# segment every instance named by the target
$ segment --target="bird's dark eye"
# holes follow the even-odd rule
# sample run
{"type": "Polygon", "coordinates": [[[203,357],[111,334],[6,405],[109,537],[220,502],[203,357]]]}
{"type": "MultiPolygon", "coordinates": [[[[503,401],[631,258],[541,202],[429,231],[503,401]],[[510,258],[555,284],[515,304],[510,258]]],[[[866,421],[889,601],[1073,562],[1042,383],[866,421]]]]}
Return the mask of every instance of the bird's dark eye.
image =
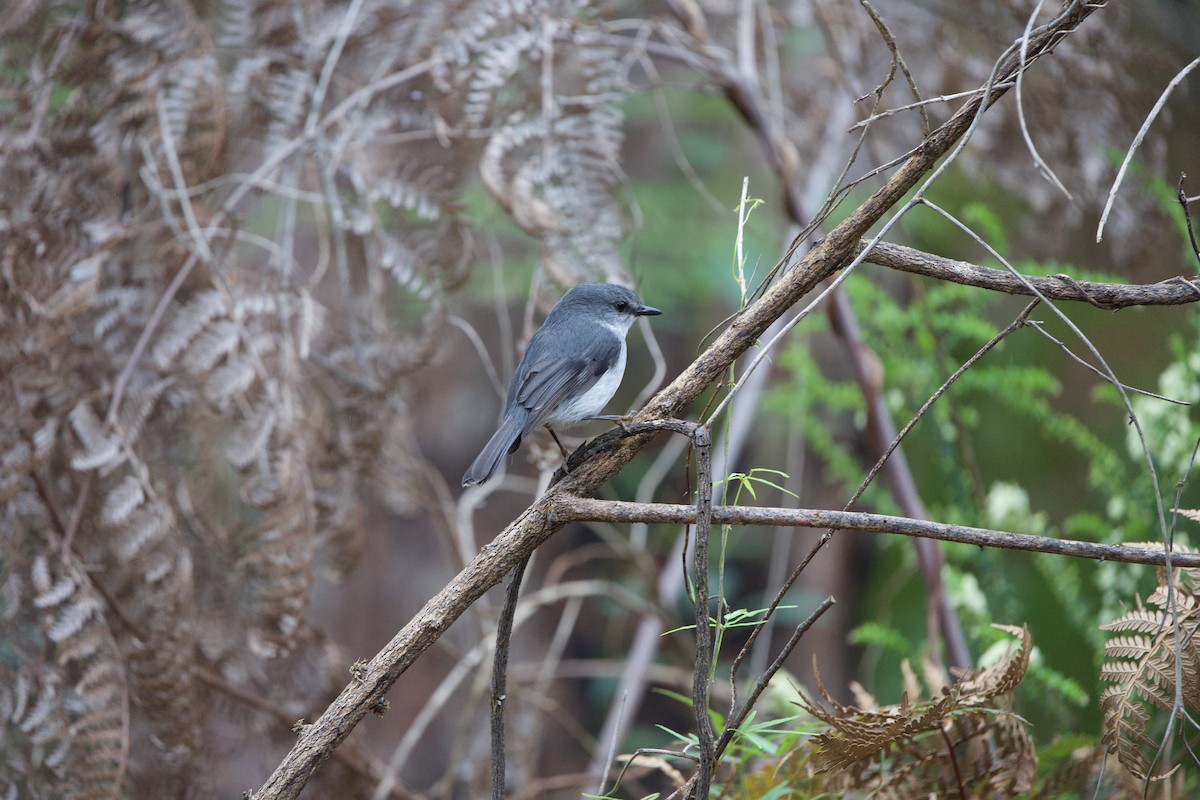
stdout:
{"type": "Polygon", "coordinates": [[[615,303],[615,309],[620,313],[625,313],[628,309],[628,303],[624,301],[619,301],[615,303]]]}

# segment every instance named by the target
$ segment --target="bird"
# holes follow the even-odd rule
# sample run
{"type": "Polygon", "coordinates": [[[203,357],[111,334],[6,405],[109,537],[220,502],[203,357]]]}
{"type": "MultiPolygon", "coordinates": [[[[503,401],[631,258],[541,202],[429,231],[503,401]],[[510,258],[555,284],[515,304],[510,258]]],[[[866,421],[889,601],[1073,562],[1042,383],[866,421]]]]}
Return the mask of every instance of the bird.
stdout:
{"type": "Polygon", "coordinates": [[[568,426],[597,416],[619,388],[627,361],[626,334],[637,317],[662,314],[661,310],[645,305],[633,291],[616,284],[580,284],[566,291],[531,338],[508,386],[503,416],[497,430],[461,478],[463,487],[481,484],[491,478],[505,456],[516,451],[525,437],[540,424],[544,424],[566,455],[550,425],[568,426]]]}

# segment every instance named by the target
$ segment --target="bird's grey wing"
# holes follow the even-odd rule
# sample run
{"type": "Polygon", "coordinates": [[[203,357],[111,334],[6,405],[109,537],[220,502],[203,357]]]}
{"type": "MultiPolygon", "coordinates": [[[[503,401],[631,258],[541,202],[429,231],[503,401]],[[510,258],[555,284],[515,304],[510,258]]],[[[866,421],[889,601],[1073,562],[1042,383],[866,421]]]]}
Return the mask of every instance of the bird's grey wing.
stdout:
{"type": "Polygon", "coordinates": [[[524,367],[515,397],[516,402],[529,411],[529,417],[524,430],[526,434],[538,425],[565,399],[584,393],[594,386],[602,375],[616,363],[620,354],[621,340],[614,336],[601,336],[572,349],[577,354],[570,358],[539,359],[524,367]]]}

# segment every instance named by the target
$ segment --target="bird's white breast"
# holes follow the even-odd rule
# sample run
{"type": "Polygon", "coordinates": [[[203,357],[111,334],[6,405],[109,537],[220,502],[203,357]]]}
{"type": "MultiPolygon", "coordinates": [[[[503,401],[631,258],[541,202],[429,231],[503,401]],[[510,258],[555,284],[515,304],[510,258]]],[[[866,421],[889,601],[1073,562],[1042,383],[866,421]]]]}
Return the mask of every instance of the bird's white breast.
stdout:
{"type": "Polygon", "coordinates": [[[573,399],[562,403],[544,420],[548,424],[570,425],[578,422],[587,417],[599,415],[615,393],[622,380],[626,365],[627,350],[622,331],[620,351],[614,364],[590,389],[573,399]]]}

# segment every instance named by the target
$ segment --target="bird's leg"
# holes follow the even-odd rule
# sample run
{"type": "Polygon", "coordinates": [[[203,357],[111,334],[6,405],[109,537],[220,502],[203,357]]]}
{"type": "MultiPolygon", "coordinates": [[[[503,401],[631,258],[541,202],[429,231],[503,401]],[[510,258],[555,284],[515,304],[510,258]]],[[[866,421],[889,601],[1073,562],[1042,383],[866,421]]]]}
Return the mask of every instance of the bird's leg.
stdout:
{"type": "Polygon", "coordinates": [[[550,426],[546,425],[546,430],[549,432],[559,449],[564,461],[564,467],[566,461],[569,456],[569,453],[550,426]]]}

